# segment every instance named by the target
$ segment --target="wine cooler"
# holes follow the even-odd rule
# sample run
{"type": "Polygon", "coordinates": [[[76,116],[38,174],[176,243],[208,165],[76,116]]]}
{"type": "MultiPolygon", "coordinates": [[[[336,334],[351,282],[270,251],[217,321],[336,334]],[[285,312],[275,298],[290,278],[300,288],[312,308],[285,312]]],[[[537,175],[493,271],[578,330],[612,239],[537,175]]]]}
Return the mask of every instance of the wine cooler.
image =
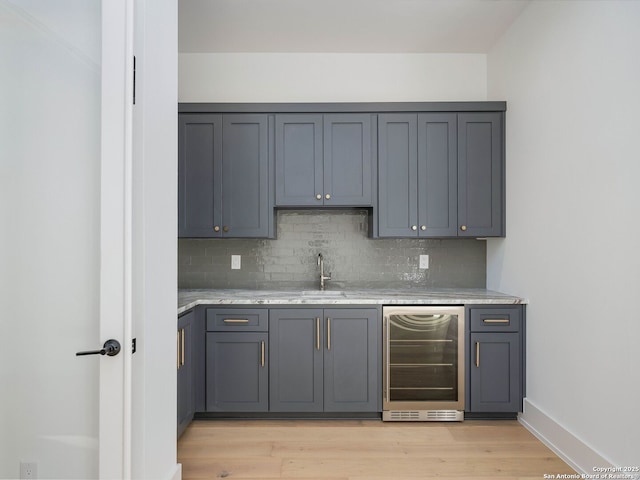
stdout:
{"type": "Polygon", "coordinates": [[[415,307],[399,306],[384,306],[383,311],[384,332],[383,407],[383,421],[462,421],[464,417],[464,307],[419,306],[415,307]]]}

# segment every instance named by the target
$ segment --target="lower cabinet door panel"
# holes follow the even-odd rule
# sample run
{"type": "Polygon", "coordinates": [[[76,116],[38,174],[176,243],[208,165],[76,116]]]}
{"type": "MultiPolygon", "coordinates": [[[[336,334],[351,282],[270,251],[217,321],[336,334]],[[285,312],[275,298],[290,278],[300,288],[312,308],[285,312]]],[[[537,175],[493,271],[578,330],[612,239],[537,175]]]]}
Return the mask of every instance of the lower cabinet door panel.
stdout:
{"type": "Polygon", "coordinates": [[[378,341],[377,328],[377,310],[326,309],[325,314],[325,323],[329,325],[330,341],[324,353],[324,410],[328,412],[374,412],[378,410],[378,399],[379,395],[377,377],[377,345],[378,341]]]}
{"type": "Polygon", "coordinates": [[[230,333],[208,332],[206,350],[206,410],[212,412],[268,412],[268,334],[244,332],[238,333],[230,333]]]}
{"type": "Polygon", "coordinates": [[[195,409],[193,392],[194,388],[193,379],[194,371],[193,367],[194,363],[193,348],[193,334],[194,330],[193,326],[194,312],[189,312],[178,319],[177,346],[178,355],[177,360],[177,429],[178,437],[181,435],[193,419],[195,409]]]}
{"type": "Polygon", "coordinates": [[[270,310],[270,412],[321,412],[323,408],[323,337],[322,310],[314,309],[270,310]]]}
{"type": "Polygon", "coordinates": [[[379,410],[379,365],[378,358],[379,328],[378,311],[374,309],[306,309],[270,310],[270,412],[374,412],[379,410]]]}
{"type": "Polygon", "coordinates": [[[471,333],[470,356],[472,360],[469,364],[470,372],[471,403],[470,410],[474,412],[517,412],[521,410],[520,384],[521,380],[520,357],[520,342],[518,333],[471,333]]]}

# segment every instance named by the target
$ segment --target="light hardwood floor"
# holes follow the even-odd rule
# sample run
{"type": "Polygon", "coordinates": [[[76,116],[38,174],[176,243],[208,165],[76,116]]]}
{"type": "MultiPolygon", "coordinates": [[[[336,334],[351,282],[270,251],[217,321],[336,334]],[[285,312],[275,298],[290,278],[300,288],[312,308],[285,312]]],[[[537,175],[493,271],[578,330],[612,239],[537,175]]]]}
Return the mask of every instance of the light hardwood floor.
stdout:
{"type": "Polygon", "coordinates": [[[574,471],[516,421],[467,421],[460,423],[402,422],[320,420],[244,421],[199,420],[193,422],[178,442],[178,461],[183,465],[183,479],[245,479],[366,480],[423,479],[441,477],[463,480],[513,479],[524,480],[542,479],[545,475],[570,474],[574,471]]]}

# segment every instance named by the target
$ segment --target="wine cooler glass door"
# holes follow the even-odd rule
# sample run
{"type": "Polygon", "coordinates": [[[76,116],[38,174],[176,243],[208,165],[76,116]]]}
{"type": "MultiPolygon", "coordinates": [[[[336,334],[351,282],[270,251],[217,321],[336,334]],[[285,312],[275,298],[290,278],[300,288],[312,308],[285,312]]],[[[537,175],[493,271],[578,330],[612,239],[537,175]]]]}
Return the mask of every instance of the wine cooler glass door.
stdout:
{"type": "Polygon", "coordinates": [[[460,307],[449,308],[437,307],[397,307],[384,312],[386,325],[385,352],[385,404],[393,408],[445,408],[462,409],[464,396],[463,387],[464,372],[462,359],[463,349],[463,325],[464,309],[460,307]]]}

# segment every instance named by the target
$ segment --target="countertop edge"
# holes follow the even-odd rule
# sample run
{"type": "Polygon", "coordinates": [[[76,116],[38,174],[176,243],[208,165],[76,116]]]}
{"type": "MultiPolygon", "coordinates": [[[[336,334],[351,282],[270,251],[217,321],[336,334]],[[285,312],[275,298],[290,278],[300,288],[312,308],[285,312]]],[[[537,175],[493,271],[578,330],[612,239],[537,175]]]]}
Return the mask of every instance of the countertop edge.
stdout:
{"type": "Polygon", "coordinates": [[[358,292],[334,295],[330,292],[321,292],[302,295],[298,292],[274,291],[228,290],[189,290],[185,289],[178,292],[178,316],[200,305],[258,306],[299,305],[303,306],[322,305],[437,305],[508,305],[529,304],[527,299],[489,290],[477,289],[469,290],[459,289],[417,292],[358,292]]]}

